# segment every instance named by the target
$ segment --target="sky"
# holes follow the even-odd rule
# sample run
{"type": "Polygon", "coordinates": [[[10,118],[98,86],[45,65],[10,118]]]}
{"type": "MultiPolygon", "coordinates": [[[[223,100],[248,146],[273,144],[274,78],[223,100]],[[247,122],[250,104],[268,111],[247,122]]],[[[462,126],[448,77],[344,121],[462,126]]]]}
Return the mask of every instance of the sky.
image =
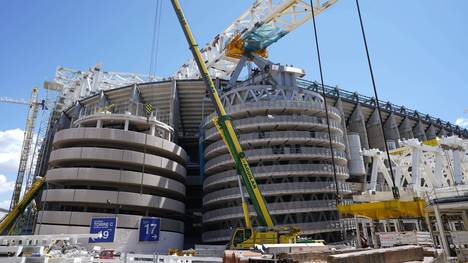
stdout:
{"type": "MultiPolygon", "coordinates": [[[[73,1],[53,0],[23,0],[9,1],[3,0],[0,5],[0,96],[28,99],[33,86],[42,87],[44,80],[53,80],[56,67],[60,66],[85,70],[101,62],[105,71],[133,72],[147,74],[150,67],[154,19],[157,1],[163,1],[156,71],[157,76],[170,76],[191,56],[184,37],[173,11],[169,0],[77,0],[73,1]]],[[[468,128],[468,36],[466,26],[468,22],[468,1],[415,0],[411,1],[360,0],[361,8],[380,99],[411,108],[468,128]]],[[[340,0],[326,12],[316,16],[325,83],[329,85],[371,96],[372,88],[354,0],[340,0]]],[[[27,110],[26,105],[0,104],[0,207],[8,206],[18,164],[27,110]]],[[[253,0],[179,0],[198,42],[201,47],[224,29],[252,4],[253,0]]],[[[307,72],[306,79],[319,80],[319,76],[311,20],[305,24],[276,43],[269,50],[270,60],[303,68],[307,72]]]]}

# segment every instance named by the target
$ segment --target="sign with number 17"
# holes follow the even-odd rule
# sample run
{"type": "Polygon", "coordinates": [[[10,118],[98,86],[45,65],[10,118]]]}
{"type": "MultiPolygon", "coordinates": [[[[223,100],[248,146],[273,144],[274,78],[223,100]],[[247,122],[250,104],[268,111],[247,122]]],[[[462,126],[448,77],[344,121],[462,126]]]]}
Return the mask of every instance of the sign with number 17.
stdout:
{"type": "Polygon", "coordinates": [[[150,217],[142,217],[140,221],[139,241],[159,241],[160,231],[160,218],[150,217]]]}

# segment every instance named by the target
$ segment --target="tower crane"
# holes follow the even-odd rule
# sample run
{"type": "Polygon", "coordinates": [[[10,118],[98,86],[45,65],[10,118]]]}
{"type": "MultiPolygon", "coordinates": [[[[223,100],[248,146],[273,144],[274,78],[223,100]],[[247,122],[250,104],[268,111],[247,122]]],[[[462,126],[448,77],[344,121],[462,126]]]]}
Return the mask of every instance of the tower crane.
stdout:
{"type": "Polygon", "coordinates": [[[5,103],[9,103],[27,105],[29,106],[24,133],[19,165],[15,184],[10,204],[10,211],[18,204],[27,167],[30,154],[31,148],[33,141],[33,136],[36,119],[39,108],[46,109],[45,100],[39,101],[38,96],[39,89],[35,86],[32,90],[31,95],[29,101],[22,99],[16,99],[5,97],[0,97],[0,102],[5,103]]]}
{"type": "MultiPolygon", "coordinates": [[[[295,227],[281,227],[275,226],[264,198],[257,184],[246,157],[239,142],[229,116],[226,112],[213,81],[211,77],[230,78],[229,84],[234,85],[246,61],[251,59],[264,71],[277,71],[284,70],[294,71],[297,69],[275,65],[265,59],[267,55],[266,48],[308,20],[312,15],[311,6],[301,1],[283,1],[259,0],[222,33],[215,38],[211,43],[200,51],[184,15],[178,0],[171,1],[194,58],[181,67],[175,77],[181,79],[202,77],[217,115],[212,121],[217,129],[235,163],[236,169],[240,176],[242,183],[245,187],[255,210],[259,227],[255,228],[251,226],[246,202],[243,196],[242,186],[240,184],[242,205],[246,228],[236,228],[231,238],[229,246],[234,249],[246,249],[251,248],[256,244],[280,244],[295,243],[301,230],[295,227]]],[[[329,0],[325,2],[317,0],[317,6],[314,11],[317,15],[337,1],[329,0]]]]}
{"type": "MultiPolygon", "coordinates": [[[[311,5],[302,0],[256,0],[252,6],[250,7],[222,32],[216,36],[213,40],[200,50],[201,56],[207,67],[208,72],[212,78],[216,78],[229,79],[239,63],[243,55],[250,54],[257,54],[266,58],[267,54],[266,49],[273,44],[312,18],[311,5]]],[[[175,79],[197,79],[202,77],[199,70],[195,59],[190,59],[180,67],[180,68],[175,74],[175,79]]],[[[318,15],[334,4],[337,0],[314,0],[314,14],[318,15]]]]}

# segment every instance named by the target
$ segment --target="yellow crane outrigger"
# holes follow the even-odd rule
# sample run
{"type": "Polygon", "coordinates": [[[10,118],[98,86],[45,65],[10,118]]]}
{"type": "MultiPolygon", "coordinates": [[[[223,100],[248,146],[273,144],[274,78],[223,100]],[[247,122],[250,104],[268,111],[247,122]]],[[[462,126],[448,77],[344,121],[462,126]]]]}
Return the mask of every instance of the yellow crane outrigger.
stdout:
{"type": "Polygon", "coordinates": [[[186,19],[184,15],[178,0],[171,0],[173,6],[194,58],[208,91],[210,97],[218,117],[212,120],[228,149],[231,156],[235,162],[236,168],[242,179],[242,182],[246,189],[257,215],[257,219],[261,227],[253,228],[250,223],[246,202],[243,198],[242,204],[246,226],[245,228],[239,228],[234,231],[229,246],[233,249],[247,249],[251,248],[256,244],[280,244],[295,243],[300,231],[297,227],[275,227],[264,198],[260,191],[245,155],[238,140],[229,116],[226,112],[217,91],[203,58],[186,19]]]}

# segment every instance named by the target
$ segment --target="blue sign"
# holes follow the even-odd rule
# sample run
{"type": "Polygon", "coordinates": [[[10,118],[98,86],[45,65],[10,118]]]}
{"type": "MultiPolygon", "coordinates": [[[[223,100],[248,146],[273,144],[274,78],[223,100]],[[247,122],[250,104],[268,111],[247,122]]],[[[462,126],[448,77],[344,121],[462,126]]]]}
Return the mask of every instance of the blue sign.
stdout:
{"type": "Polygon", "coordinates": [[[139,241],[159,241],[160,229],[160,218],[148,217],[142,217],[140,221],[139,241]]]}
{"type": "Polygon", "coordinates": [[[111,218],[92,218],[91,222],[90,231],[91,234],[101,234],[101,238],[89,238],[89,243],[97,243],[112,242],[114,241],[115,233],[117,222],[117,218],[113,217],[111,218]]]}

